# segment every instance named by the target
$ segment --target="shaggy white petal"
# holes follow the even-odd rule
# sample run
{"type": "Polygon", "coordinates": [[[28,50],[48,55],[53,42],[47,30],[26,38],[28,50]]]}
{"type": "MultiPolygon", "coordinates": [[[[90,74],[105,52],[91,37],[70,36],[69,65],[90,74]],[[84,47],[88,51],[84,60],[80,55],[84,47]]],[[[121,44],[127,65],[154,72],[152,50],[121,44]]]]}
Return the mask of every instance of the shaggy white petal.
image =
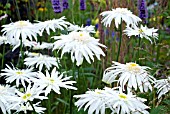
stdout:
{"type": "Polygon", "coordinates": [[[158,29],[150,28],[149,28],[146,26],[141,25],[140,27],[135,26],[132,28],[127,26],[127,27],[123,32],[130,37],[131,36],[139,36],[141,38],[145,38],[151,42],[152,44],[152,38],[153,40],[158,39],[158,33],[156,33],[158,29]]]}
{"type": "Polygon", "coordinates": [[[170,77],[166,78],[168,79],[164,79],[156,80],[155,83],[154,87],[158,89],[157,91],[158,95],[158,99],[159,99],[164,95],[170,91],[170,77]]]}
{"type": "Polygon", "coordinates": [[[51,57],[47,55],[38,54],[40,55],[36,56],[31,56],[24,59],[25,62],[23,63],[28,66],[32,66],[36,65],[36,69],[39,65],[39,71],[41,71],[44,65],[48,70],[53,66],[51,65],[53,65],[57,67],[59,67],[59,59],[58,59],[55,57],[51,57]]]}
{"type": "Polygon", "coordinates": [[[140,66],[137,64],[132,62],[124,64],[119,64],[121,63],[115,62],[113,60],[113,64],[112,67],[107,68],[104,72],[102,81],[108,84],[111,84],[113,82],[118,81],[118,85],[119,83],[121,87],[123,91],[124,90],[124,86],[127,84],[128,89],[133,89],[133,87],[136,91],[139,87],[139,89],[142,93],[144,89],[145,93],[146,92],[149,90],[153,91],[152,90],[152,88],[151,84],[154,83],[155,79],[155,78],[151,76],[147,70],[151,68],[144,66],[140,66]]]}
{"type": "Polygon", "coordinates": [[[141,19],[133,14],[132,13],[131,11],[126,8],[115,8],[117,9],[112,9],[112,11],[105,11],[100,14],[101,15],[103,16],[102,24],[103,22],[106,27],[108,27],[106,26],[110,27],[112,20],[115,19],[115,25],[117,29],[118,27],[121,23],[121,19],[123,22],[124,20],[128,27],[130,25],[135,26],[139,23],[138,22],[142,21],[141,19]]]}
{"type": "Polygon", "coordinates": [[[60,94],[60,90],[61,86],[63,88],[77,90],[77,88],[72,86],[72,85],[77,82],[73,81],[70,81],[71,76],[69,77],[64,77],[64,75],[59,73],[60,72],[56,71],[56,66],[52,71],[50,75],[49,73],[46,69],[46,75],[45,75],[41,72],[40,71],[37,77],[39,79],[35,79],[33,80],[36,85],[39,86],[41,87],[39,88],[45,89],[45,96],[46,96],[52,91],[50,90],[54,90],[56,93],[60,94]]]}
{"type": "Polygon", "coordinates": [[[60,49],[58,50],[62,49],[61,56],[62,57],[64,53],[71,53],[71,59],[73,63],[76,59],[76,65],[78,66],[82,64],[84,59],[85,58],[88,63],[91,63],[91,58],[93,62],[94,60],[94,54],[100,61],[100,55],[105,56],[105,55],[100,46],[105,48],[107,47],[103,45],[98,42],[99,40],[94,38],[93,36],[92,38],[88,32],[77,32],[73,31],[67,35],[57,36],[52,37],[58,41],[56,41],[54,42],[54,46],[53,50],[60,49]]]}

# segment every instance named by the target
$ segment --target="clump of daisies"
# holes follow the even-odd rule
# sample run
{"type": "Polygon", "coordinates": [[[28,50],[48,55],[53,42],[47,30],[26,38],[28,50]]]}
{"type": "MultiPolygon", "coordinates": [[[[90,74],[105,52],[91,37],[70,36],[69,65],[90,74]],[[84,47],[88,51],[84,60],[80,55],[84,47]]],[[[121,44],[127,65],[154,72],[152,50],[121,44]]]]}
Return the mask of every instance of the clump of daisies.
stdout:
{"type": "Polygon", "coordinates": [[[79,66],[83,63],[84,57],[88,63],[91,64],[91,60],[94,61],[94,54],[100,61],[100,55],[105,56],[104,52],[103,51],[100,47],[102,47],[106,48],[106,46],[100,43],[99,44],[99,39],[95,39],[94,37],[90,36],[91,35],[87,32],[83,31],[76,32],[78,31],[73,31],[66,35],[56,36],[52,37],[57,41],[54,42],[54,46],[53,50],[60,49],[58,50],[62,49],[61,56],[61,57],[66,53],[71,53],[71,58],[72,62],[76,61],[76,65],[79,66]]]}
{"type": "Polygon", "coordinates": [[[141,66],[135,63],[131,62],[124,64],[123,64],[113,61],[113,65],[105,70],[104,72],[102,81],[108,84],[110,84],[114,82],[118,82],[116,83],[123,89],[121,90],[125,90],[125,88],[123,87],[127,86],[127,88],[131,90],[132,89],[134,88],[135,90],[139,89],[142,92],[147,92],[148,90],[152,90],[152,83],[154,83],[155,79],[154,77],[150,75],[150,73],[146,70],[150,69],[149,67],[145,66],[141,66]]]}
{"type": "Polygon", "coordinates": [[[123,93],[120,88],[109,88],[105,87],[104,89],[100,90],[101,89],[90,90],[88,91],[84,94],[78,95],[74,95],[74,97],[79,99],[75,104],[78,108],[79,111],[82,107],[84,107],[84,111],[88,109],[88,114],[93,114],[95,111],[95,114],[105,114],[105,111],[107,108],[111,110],[113,114],[118,113],[116,114],[122,113],[120,114],[140,113],[144,114],[148,114],[150,113],[146,110],[150,108],[146,105],[143,103],[147,100],[146,99],[138,97],[130,92],[127,94],[123,93]]]}

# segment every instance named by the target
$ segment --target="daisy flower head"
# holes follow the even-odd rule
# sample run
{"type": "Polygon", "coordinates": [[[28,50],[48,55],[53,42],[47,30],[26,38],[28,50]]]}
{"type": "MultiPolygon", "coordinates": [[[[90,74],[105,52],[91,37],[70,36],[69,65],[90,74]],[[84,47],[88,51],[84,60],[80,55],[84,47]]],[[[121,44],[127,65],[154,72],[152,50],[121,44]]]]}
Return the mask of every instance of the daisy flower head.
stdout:
{"type": "Polygon", "coordinates": [[[167,79],[163,79],[157,80],[156,79],[154,87],[157,88],[158,98],[159,99],[164,95],[170,91],[170,75],[167,79]]]}
{"type": "Polygon", "coordinates": [[[149,114],[149,113],[146,109],[150,108],[146,105],[143,103],[147,100],[139,97],[137,97],[130,92],[129,92],[126,94],[122,92],[120,88],[107,88],[106,86],[105,90],[105,94],[106,93],[108,98],[107,103],[106,103],[108,107],[112,110],[112,114],[116,114],[114,113],[120,114],[118,113],[123,114],[140,113],[145,114],[149,114]]]}
{"type": "Polygon", "coordinates": [[[24,59],[25,62],[23,63],[28,66],[32,66],[36,65],[36,69],[37,68],[39,67],[39,71],[41,71],[43,68],[44,65],[48,70],[53,66],[51,65],[58,67],[59,69],[59,59],[55,57],[53,57],[46,55],[39,54],[38,56],[30,56],[24,59]]]}
{"type": "Polygon", "coordinates": [[[27,21],[19,21],[5,25],[1,26],[3,27],[2,32],[5,32],[2,34],[5,34],[8,39],[13,39],[13,38],[17,40],[21,39],[20,38],[21,35],[22,40],[24,40],[28,38],[32,41],[32,38],[33,36],[36,41],[37,39],[37,33],[39,33],[39,31],[31,22],[27,21]]]}
{"type": "Polygon", "coordinates": [[[56,72],[56,68],[55,66],[53,70],[52,71],[50,76],[50,74],[47,69],[46,71],[46,75],[45,75],[41,72],[40,71],[37,77],[38,79],[33,80],[35,83],[43,89],[45,89],[45,96],[46,96],[52,91],[50,90],[54,90],[56,93],[60,94],[60,90],[61,86],[63,88],[77,90],[77,88],[72,86],[72,85],[77,82],[73,81],[70,81],[70,78],[73,76],[66,77],[65,78],[63,73],[60,74],[57,70],[56,72]]]}
{"type": "Polygon", "coordinates": [[[35,24],[37,28],[41,31],[41,34],[44,33],[42,32],[46,30],[47,34],[50,35],[50,29],[54,31],[55,33],[55,29],[65,30],[64,29],[65,27],[66,29],[69,24],[70,26],[70,23],[64,20],[66,19],[64,16],[58,19],[48,20],[43,22],[39,21],[36,22],[39,22],[35,24]]]}
{"type": "MultiPolygon", "coordinates": [[[[22,103],[24,104],[20,104],[11,110],[16,110],[16,112],[14,113],[18,113],[23,111],[25,114],[29,113],[26,111],[34,111],[32,107],[28,101],[26,104],[22,103]]],[[[45,112],[46,108],[42,107],[39,106],[40,102],[37,102],[39,103],[33,104],[33,106],[35,110],[35,112],[39,114],[44,113],[44,110],[45,112]]]]}
{"type": "Polygon", "coordinates": [[[80,31],[84,31],[90,33],[96,33],[95,30],[95,26],[91,26],[93,25],[83,27],[83,24],[81,27],[77,25],[70,24],[69,28],[68,26],[68,31],[78,31],[76,32],[80,31]]]}
{"type": "Polygon", "coordinates": [[[141,38],[145,38],[151,42],[152,44],[152,42],[151,38],[156,39],[158,39],[158,33],[156,33],[158,29],[150,28],[149,28],[146,26],[141,25],[140,27],[134,26],[133,28],[129,27],[127,27],[124,31],[125,34],[130,37],[133,36],[139,36],[141,38]]]}
{"type": "Polygon", "coordinates": [[[116,62],[113,61],[113,63],[112,67],[107,68],[104,72],[102,81],[106,83],[110,84],[115,81],[117,81],[118,85],[119,83],[121,87],[124,91],[124,86],[127,84],[128,89],[130,89],[134,88],[136,91],[139,87],[139,89],[142,93],[143,91],[147,92],[149,88],[151,91],[152,89],[152,85],[150,84],[154,83],[155,78],[151,76],[147,70],[147,69],[151,69],[149,67],[145,66],[140,66],[137,64],[132,62],[124,64],[123,64],[116,62]]]}
{"type": "MultiPolygon", "coordinates": [[[[17,96],[14,100],[13,98],[13,101],[18,103],[18,105],[24,103],[25,103],[29,101],[33,101],[34,99],[38,99],[43,100],[44,99],[48,99],[48,97],[42,96],[39,95],[43,93],[44,93],[44,92],[41,87],[38,86],[34,84],[33,87],[30,83],[25,89],[25,92],[21,92],[18,90],[17,90],[14,92],[18,95],[17,96]]],[[[15,106],[17,106],[16,104],[15,106]]]]}
{"type": "Polygon", "coordinates": [[[93,36],[92,38],[88,32],[78,32],[72,31],[74,32],[70,32],[68,35],[56,36],[52,37],[58,41],[56,41],[54,42],[54,46],[53,50],[58,49],[62,49],[61,57],[62,57],[64,53],[71,53],[71,59],[73,63],[76,59],[76,65],[78,66],[82,64],[84,59],[85,58],[88,63],[91,64],[91,60],[94,61],[94,54],[100,61],[100,55],[105,56],[105,55],[100,46],[106,48],[106,46],[102,44],[99,43],[99,39],[95,39],[93,36]]]}
{"type": "MultiPolygon", "coordinates": [[[[9,44],[13,46],[12,52],[13,51],[18,48],[21,44],[21,40],[19,39],[11,38],[13,39],[7,39],[9,44]]],[[[30,41],[26,39],[22,39],[22,46],[25,47],[32,47],[37,43],[34,41],[30,41]]]]}
{"type": "Polygon", "coordinates": [[[100,114],[98,113],[105,114],[106,104],[106,103],[108,99],[108,97],[104,94],[105,92],[104,90],[96,89],[94,91],[92,90],[87,91],[85,94],[78,95],[74,95],[73,97],[78,98],[80,99],[76,102],[75,103],[75,104],[78,108],[78,112],[84,105],[84,111],[87,110],[88,107],[88,114],[93,114],[95,111],[95,114],[100,114]]]}
{"type": "Polygon", "coordinates": [[[21,83],[25,88],[26,86],[25,82],[30,83],[31,83],[31,79],[30,81],[31,78],[35,78],[37,73],[35,72],[33,72],[33,68],[21,69],[15,68],[12,64],[13,68],[12,68],[8,65],[6,63],[6,66],[7,68],[0,70],[4,72],[0,74],[2,75],[0,76],[4,76],[7,83],[11,83],[15,81],[16,81],[16,85],[18,88],[21,83]]]}
{"type": "Polygon", "coordinates": [[[121,20],[125,21],[125,22],[127,25],[128,26],[130,25],[135,26],[139,23],[138,22],[142,21],[140,18],[135,15],[129,10],[126,8],[115,8],[117,9],[112,9],[112,11],[105,11],[100,14],[101,15],[104,17],[102,21],[106,27],[108,26],[110,27],[112,20],[115,19],[115,25],[117,29],[119,27],[117,26],[121,24],[121,20]]]}

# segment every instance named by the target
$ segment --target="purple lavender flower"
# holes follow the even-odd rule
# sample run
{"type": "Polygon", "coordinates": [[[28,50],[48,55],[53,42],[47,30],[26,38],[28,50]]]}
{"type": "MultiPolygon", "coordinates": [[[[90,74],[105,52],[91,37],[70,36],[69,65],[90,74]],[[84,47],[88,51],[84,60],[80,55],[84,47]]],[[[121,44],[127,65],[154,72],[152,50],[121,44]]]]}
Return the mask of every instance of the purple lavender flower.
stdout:
{"type": "Polygon", "coordinates": [[[86,8],[86,0],[80,0],[80,10],[85,10],[86,8]]]}
{"type": "Polygon", "coordinates": [[[68,0],[63,0],[62,5],[63,3],[63,8],[64,10],[69,8],[69,5],[68,0]]]}
{"type": "Polygon", "coordinates": [[[86,26],[90,26],[91,24],[91,19],[89,17],[86,21],[86,26]]]}
{"type": "Polygon", "coordinates": [[[53,9],[55,13],[61,13],[63,10],[60,0],[51,0],[53,9]]]}
{"type": "Polygon", "coordinates": [[[138,4],[139,16],[145,23],[147,23],[148,13],[146,4],[146,0],[138,0],[138,4]]]}

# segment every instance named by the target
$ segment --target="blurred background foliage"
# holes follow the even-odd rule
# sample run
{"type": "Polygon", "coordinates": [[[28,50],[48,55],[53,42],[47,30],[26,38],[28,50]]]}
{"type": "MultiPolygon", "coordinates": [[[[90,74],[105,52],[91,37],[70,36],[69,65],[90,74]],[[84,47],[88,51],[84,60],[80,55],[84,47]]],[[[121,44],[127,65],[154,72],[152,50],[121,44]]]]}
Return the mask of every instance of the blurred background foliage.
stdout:
{"type": "MultiPolygon", "coordinates": [[[[69,22],[74,23],[81,26],[81,25],[85,26],[94,25],[96,30],[96,34],[94,34],[95,37],[100,39],[100,42],[106,45],[109,48],[104,49],[106,57],[102,58],[101,62],[96,60],[94,64],[85,63],[79,68],[75,68],[76,73],[81,75],[80,80],[78,80],[78,85],[79,91],[76,91],[74,94],[78,94],[83,93],[88,90],[88,88],[92,89],[97,88],[102,88],[106,85],[101,82],[103,70],[112,65],[112,61],[116,60],[117,49],[119,41],[119,34],[118,30],[114,27],[114,23],[110,28],[104,28],[101,22],[101,18],[100,13],[106,10],[110,10],[113,8],[121,7],[125,7],[132,11],[134,14],[139,15],[138,7],[138,0],[86,0],[86,10],[80,10],[80,4],[79,0],[69,0],[68,9],[63,10],[61,13],[54,13],[51,2],[50,0],[0,0],[0,17],[6,14],[9,16],[1,20],[0,25],[6,24],[20,20],[28,20],[32,22],[35,20],[43,21],[55,18],[60,18],[61,16],[65,16],[69,22]]],[[[148,40],[142,39],[141,43],[141,47],[138,47],[138,37],[129,38],[123,34],[123,39],[120,56],[119,62],[123,63],[140,61],[140,64],[148,66],[152,68],[152,74],[158,79],[164,78],[170,76],[170,0],[146,0],[148,13],[147,23],[144,23],[149,27],[153,27],[158,29],[159,36],[159,40],[157,40],[152,45],[148,40]],[[140,55],[139,60],[137,60],[137,50],[140,50],[140,55]]],[[[148,105],[152,106],[151,114],[158,114],[162,113],[166,114],[170,113],[170,96],[165,96],[164,101],[160,102],[154,97],[153,93],[146,93],[147,98],[149,96],[148,101],[149,99],[148,105]],[[153,106],[153,102],[157,102],[155,106],[153,106]]],[[[71,91],[64,91],[63,90],[64,94],[54,97],[55,102],[52,105],[56,110],[58,114],[67,113],[67,110],[70,108],[68,103],[70,99],[65,97],[64,98],[65,94],[73,94],[71,91]],[[62,107],[56,109],[56,105],[62,107]]],[[[68,54],[68,56],[63,56],[62,60],[67,62],[62,63],[62,70],[70,71],[70,75],[72,72],[73,64],[70,65],[71,61],[68,54]]],[[[57,31],[56,33],[52,33],[49,37],[46,33],[41,37],[41,41],[53,41],[49,38],[54,35],[58,35],[62,33],[67,33],[67,31],[57,31]]],[[[1,45],[1,52],[4,45],[1,45]]],[[[78,112],[83,114],[83,111],[78,112]]],[[[125,26],[122,27],[125,29],[125,26]]]]}

